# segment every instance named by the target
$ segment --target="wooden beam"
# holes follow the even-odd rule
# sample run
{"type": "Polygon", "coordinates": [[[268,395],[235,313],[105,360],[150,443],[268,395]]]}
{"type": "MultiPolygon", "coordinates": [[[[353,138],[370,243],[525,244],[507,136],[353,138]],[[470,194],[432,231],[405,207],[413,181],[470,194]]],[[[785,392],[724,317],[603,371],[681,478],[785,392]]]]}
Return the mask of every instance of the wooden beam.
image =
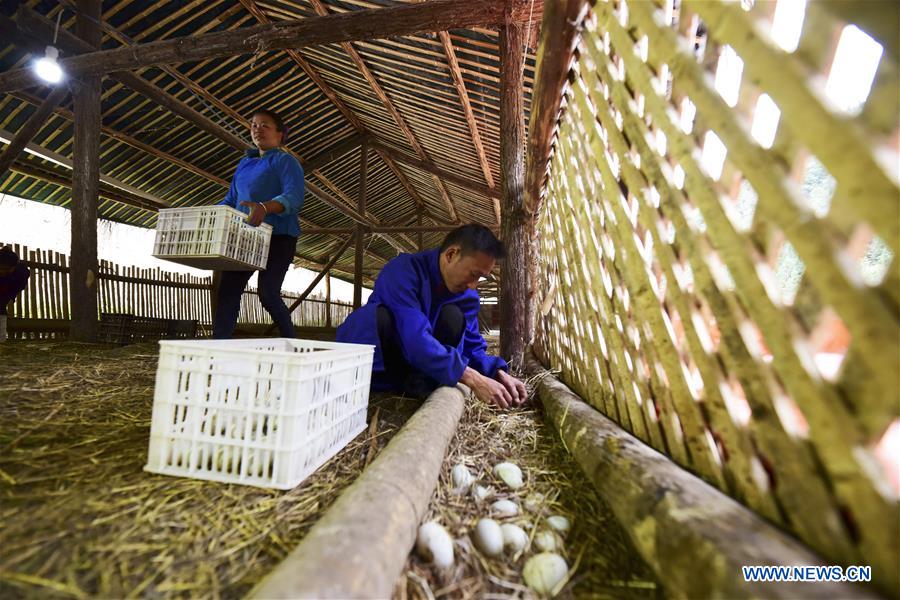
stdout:
{"type": "Polygon", "coordinates": [[[484,185],[452,173],[443,170],[439,168],[430,161],[408,155],[400,150],[385,145],[378,141],[371,143],[376,150],[380,150],[395,161],[418,168],[438,177],[443,180],[478,194],[493,198],[500,198],[500,192],[496,188],[492,189],[484,185]]]}
{"type": "MultiPolygon", "coordinates": [[[[363,133],[366,129],[359,119],[320,74],[297,50],[287,48],[286,52],[291,58],[319,88],[359,133],[363,133]]],[[[254,0],[240,0],[242,4],[260,23],[266,24],[271,22],[269,18],[256,4],[254,0]]]]}
{"type": "Polygon", "coordinates": [[[532,95],[527,152],[525,191],[525,207],[530,214],[538,214],[557,123],[566,80],[584,16],[589,6],[588,0],[562,0],[558,2],[551,2],[544,8],[541,28],[544,37],[538,52],[536,68],[537,78],[532,95]]]}
{"type": "MultiPolygon", "coordinates": [[[[362,282],[364,262],[364,252],[365,230],[363,225],[359,224],[356,226],[355,239],[354,286],[353,303],[354,309],[360,308],[362,299],[362,282]]],[[[359,188],[359,193],[357,210],[361,215],[366,213],[366,199],[368,152],[368,144],[364,138],[361,149],[359,188]]]]}
{"type": "Polygon", "coordinates": [[[307,190],[349,218],[358,223],[368,224],[368,221],[364,215],[358,214],[355,210],[348,207],[315,184],[307,180],[305,184],[307,190]]]}
{"type": "Polygon", "coordinates": [[[872,585],[834,582],[749,582],[733,575],[744,565],[755,564],[763,557],[770,565],[823,565],[828,563],[799,541],[735,500],[688,471],[628,432],[593,407],[603,402],[599,395],[582,399],[531,356],[528,360],[528,375],[532,377],[548,423],[556,429],[567,451],[592,483],[662,586],[667,598],[787,599],[827,597],[836,598],[875,598],[880,596],[872,585]]]}
{"type": "Polygon", "coordinates": [[[444,203],[451,220],[456,223],[461,223],[453,201],[448,191],[440,178],[437,174],[432,174],[432,178],[437,189],[444,203]]]}
{"type": "MultiPolygon", "coordinates": [[[[72,185],[71,177],[29,162],[20,160],[13,163],[9,168],[12,171],[50,183],[71,189],[72,185]]],[[[123,204],[154,212],[158,211],[158,207],[146,201],[143,197],[134,195],[127,192],[110,187],[101,181],[99,193],[101,197],[123,204]]]]}
{"type": "MultiPolygon", "coordinates": [[[[487,186],[492,190],[495,186],[493,177],[474,114],[452,41],[448,32],[442,30],[439,34],[447,59],[451,75],[458,92],[475,150],[478,157],[487,186]]],[[[501,216],[497,203],[492,202],[495,212],[496,223],[499,227],[501,221],[501,216]]]]}
{"type": "Polygon", "coordinates": [[[364,135],[356,135],[345,140],[323,152],[303,164],[304,171],[308,171],[312,172],[321,168],[354,150],[362,145],[364,141],[364,135]]]}
{"type": "MultiPolygon", "coordinates": [[[[215,123],[158,87],[135,74],[127,72],[118,72],[111,76],[119,82],[163,107],[204,131],[236,149],[243,150],[249,147],[249,143],[215,123]]],[[[45,39],[54,33],[54,24],[45,18],[25,8],[19,10],[16,19],[22,32],[27,35],[40,39],[45,39]]],[[[57,42],[61,48],[67,52],[82,56],[92,53],[92,48],[64,29],[59,29],[57,42]]],[[[135,48],[135,46],[127,46],[124,48],[135,48]]]]}
{"type": "MultiPolygon", "coordinates": [[[[452,231],[458,227],[457,225],[440,225],[426,226],[422,225],[400,226],[384,225],[382,226],[362,226],[365,233],[384,234],[408,234],[439,233],[452,231]]],[[[344,235],[355,232],[357,228],[337,227],[304,227],[301,232],[308,235],[344,235]]]]}
{"type": "MultiPolygon", "coordinates": [[[[95,52],[62,60],[60,64],[70,77],[121,71],[131,71],[150,66],[208,60],[213,58],[360,40],[377,39],[452,29],[468,28],[498,23],[503,19],[504,0],[433,0],[425,3],[405,4],[384,8],[354,11],[338,14],[265,24],[244,28],[165,40],[95,52]]],[[[25,68],[0,74],[0,93],[33,86],[37,83],[32,70],[25,68]]]]}
{"type": "MultiPolygon", "coordinates": [[[[178,114],[200,128],[239,149],[246,148],[247,144],[223,128],[183,105],[176,99],[142,79],[125,72],[125,79],[123,83],[178,114]]],[[[317,171],[320,166],[361,143],[361,137],[352,139],[329,152],[310,161],[305,161],[294,153],[295,157],[303,164],[305,172],[310,175],[320,175],[317,171]]],[[[42,35],[51,35],[53,24],[42,17],[28,11],[22,11],[26,31],[42,35]]],[[[347,206],[343,205],[314,185],[307,184],[307,189],[322,200],[356,221],[361,217],[346,213],[347,206]]],[[[196,92],[208,96],[208,92],[172,68],[165,71],[175,71],[179,79],[196,92]]],[[[113,28],[105,26],[106,31],[124,43],[131,42],[128,38],[113,28]]],[[[243,119],[224,104],[216,100],[219,107],[239,119],[243,119]]],[[[401,252],[406,251],[406,247],[388,238],[384,238],[401,252]]],[[[72,44],[72,51],[77,53],[80,40],[68,38],[68,42],[72,44]]],[[[371,215],[366,215],[364,222],[379,222],[371,215]]]]}
{"type": "MultiPolygon", "coordinates": [[[[423,216],[424,211],[422,206],[419,206],[417,212],[417,225],[422,228],[423,216]]],[[[417,234],[417,245],[419,252],[423,251],[423,232],[419,231],[417,234]]]]}
{"type": "MultiPolygon", "coordinates": [[[[340,44],[365,79],[369,84],[371,89],[380,100],[387,111],[392,117],[419,158],[424,161],[430,162],[427,153],[404,118],[354,47],[350,42],[346,41],[340,44]]],[[[435,176],[435,183],[447,207],[451,220],[458,222],[455,206],[448,192],[440,180],[435,176]]],[[[328,18],[329,14],[327,9],[321,0],[309,0],[316,12],[323,18],[328,18]]]]}
{"type": "Polygon", "coordinates": [[[406,176],[398,167],[394,161],[384,149],[374,144],[373,148],[385,164],[392,172],[407,192],[413,199],[417,206],[424,208],[426,204],[406,176]]]}
{"type": "Polygon", "coordinates": [[[61,84],[54,88],[48,97],[41,103],[15,135],[3,153],[0,157],[0,177],[3,176],[25,147],[46,123],[54,109],[68,93],[68,88],[61,84]]]}
{"type": "MultiPolygon", "coordinates": [[[[352,210],[348,207],[353,201],[343,193],[337,185],[332,182],[320,171],[314,171],[313,173],[328,189],[332,193],[344,203],[331,197],[331,201],[340,203],[340,207],[336,206],[339,210],[352,210]]],[[[398,239],[393,239],[382,234],[383,239],[391,245],[399,252],[406,252],[414,246],[411,240],[404,238],[402,234],[398,234],[398,239]]],[[[381,224],[379,219],[369,212],[364,215],[359,215],[357,211],[352,211],[353,216],[351,218],[357,222],[369,226],[376,226],[381,224]]]]}
{"type": "MultiPolygon", "coordinates": [[[[75,341],[86,342],[96,342],[98,327],[98,285],[99,280],[97,234],[97,220],[100,177],[99,162],[101,107],[101,76],[91,75],[81,78],[74,86],[73,93],[75,121],[71,221],[70,277],[71,321],[70,337],[75,341]]],[[[76,32],[91,48],[100,48],[102,35],[98,24],[101,18],[101,0],[77,0],[76,32]]]]}
{"type": "MultiPolygon", "coordinates": [[[[162,199],[144,192],[117,179],[100,173],[100,182],[124,191],[135,196],[141,197],[146,203],[153,204],[160,207],[168,207],[169,203],[162,199]]],[[[72,160],[48,149],[33,143],[27,143],[24,148],[26,152],[44,160],[57,164],[66,168],[71,171],[75,170],[76,166],[72,160]]],[[[11,143],[15,136],[11,133],[4,130],[0,129],[0,143],[11,143]]]]}
{"type": "Polygon", "coordinates": [[[533,215],[523,209],[525,127],[524,114],[524,30],[520,25],[510,24],[500,28],[500,68],[501,72],[500,101],[501,182],[503,211],[502,235],[506,250],[503,283],[500,290],[500,302],[504,309],[501,313],[500,336],[500,352],[515,370],[522,370],[524,363],[524,354],[533,330],[534,296],[535,243],[534,238],[535,221],[533,215]]]}
{"type": "Polygon", "coordinates": [[[210,135],[217,138],[226,144],[242,152],[251,146],[250,144],[233,133],[227,130],[149,82],[134,74],[126,72],[122,72],[111,75],[128,87],[182,118],[210,135]]]}
{"type": "MultiPolygon", "coordinates": [[[[118,73],[113,76],[119,78],[122,83],[181,116],[196,126],[238,149],[244,149],[248,145],[219,125],[214,123],[150,83],[130,73],[118,73]]],[[[314,195],[353,220],[369,225],[372,216],[357,215],[346,205],[335,199],[308,180],[305,187],[314,195]]],[[[25,33],[29,35],[52,34],[52,25],[46,19],[26,10],[21,10],[20,15],[25,33]]],[[[70,34],[60,31],[60,39],[76,52],[86,50],[82,42],[70,34]]],[[[300,160],[309,175],[317,175],[317,164],[300,160]]],[[[387,240],[401,251],[407,251],[406,247],[398,244],[392,240],[387,240]]],[[[361,143],[361,140],[354,139],[348,145],[361,143]]],[[[316,157],[321,160],[327,160],[327,157],[316,157]]]]}

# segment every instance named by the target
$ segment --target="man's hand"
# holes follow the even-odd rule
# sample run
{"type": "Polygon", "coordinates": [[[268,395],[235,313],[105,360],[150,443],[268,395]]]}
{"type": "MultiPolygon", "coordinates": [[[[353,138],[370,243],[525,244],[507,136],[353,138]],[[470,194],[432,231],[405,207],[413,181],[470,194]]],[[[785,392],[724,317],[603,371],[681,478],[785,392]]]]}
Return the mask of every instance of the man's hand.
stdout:
{"type": "Polygon", "coordinates": [[[512,400],[512,405],[517,406],[521,406],[527,399],[527,391],[523,382],[502,370],[498,370],[494,378],[501,383],[507,390],[512,400]]]}
{"type": "Polygon", "coordinates": [[[462,376],[461,382],[470,387],[477,397],[483,401],[505,409],[512,405],[513,399],[506,387],[498,381],[484,376],[479,373],[470,367],[467,367],[462,376]]]}
{"type": "Polygon", "coordinates": [[[251,226],[256,227],[261,224],[268,213],[263,203],[244,201],[240,202],[240,206],[247,206],[249,210],[247,221],[251,226]]]}

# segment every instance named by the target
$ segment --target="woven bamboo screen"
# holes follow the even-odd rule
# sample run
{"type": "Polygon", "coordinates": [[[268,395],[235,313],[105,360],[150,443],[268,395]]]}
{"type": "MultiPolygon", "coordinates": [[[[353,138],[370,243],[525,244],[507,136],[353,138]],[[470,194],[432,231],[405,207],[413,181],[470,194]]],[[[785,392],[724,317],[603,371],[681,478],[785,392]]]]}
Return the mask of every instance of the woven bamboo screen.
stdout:
{"type": "MultiPolygon", "coordinates": [[[[869,564],[884,587],[898,586],[898,395],[900,282],[897,259],[900,200],[898,193],[898,63],[884,51],[871,88],[854,80],[842,90],[832,76],[847,58],[841,32],[861,35],[816,4],[803,2],[621,1],[596,2],[588,16],[567,87],[540,221],[543,301],[537,318],[535,350],[581,395],[636,436],[800,538],[829,559],[846,564],[869,564]],[[790,25],[801,23],[798,39],[790,40],[790,25]],[[863,94],[842,101],[840,93],[863,94]]],[[[864,66],[857,46],[850,71],[858,77],[864,66]]],[[[874,53],[880,47],[864,35],[874,53]]]]}

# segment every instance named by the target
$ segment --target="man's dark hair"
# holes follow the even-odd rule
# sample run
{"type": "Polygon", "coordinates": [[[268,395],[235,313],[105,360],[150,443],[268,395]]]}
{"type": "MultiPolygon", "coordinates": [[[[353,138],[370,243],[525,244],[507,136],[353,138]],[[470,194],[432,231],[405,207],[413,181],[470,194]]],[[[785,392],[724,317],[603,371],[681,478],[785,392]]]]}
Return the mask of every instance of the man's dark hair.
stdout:
{"type": "Polygon", "coordinates": [[[496,259],[502,259],[505,255],[505,249],[503,243],[496,237],[492,231],[483,225],[472,223],[457,228],[448,233],[441,245],[440,251],[443,252],[452,245],[459,245],[463,256],[478,252],[486,254],[496,259]]]}
{"type": "Polygon", "coordinates": [[[8,246],[0,248],[0,267],[4,268],[13,267],[17,265],[19,261],[19,256],[8,246]]]}
{"type": "Polygon", "coordinates": [[[287,142],[289,134],[289,129],[279,114],[274,111],[269,109],[262,108],[254,111],[251,116],[262,115],[269,116],[275,124],[276,130],[282,133],[282,139],[281,144],[283,145],[287,142]]]}

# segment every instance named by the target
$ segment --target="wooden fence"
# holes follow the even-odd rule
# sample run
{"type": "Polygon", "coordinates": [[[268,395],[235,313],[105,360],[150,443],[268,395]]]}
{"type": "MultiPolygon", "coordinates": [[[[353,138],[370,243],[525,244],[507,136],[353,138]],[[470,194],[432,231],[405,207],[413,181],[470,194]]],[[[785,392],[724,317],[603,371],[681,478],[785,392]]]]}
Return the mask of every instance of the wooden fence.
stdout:
{"type": "MultiPolygon", "coordinates": [[[[835,563],[872,565],[875,581],[884,589],[900,589],[898,518],[900,482],[896,444],[900,431],[898,260],[900,220],[896,141],[900,127],[897,97],[898,63],[888,47],[878,62],[871,93],[852,103],[825,102],[817,84],[841,71],[842,41],[862,34],[829,11],[829,3],[617,0],[592,4],[567,82],[541,221],[540,287],[545,293],[537,319],[535,349],[543,361],[584,398],[637,437],[795,535],[835,563]],[[794,39],[783,32],[796,25],[794,39]]],[[[863,3],[846,3],[864,17],[863,3]]],[[[850,69],[862,69],[859,56],[852,57],[850,69]]]]}
{"type": "MultiPolygon", "coordinates": [[[[104,313],[125,313],[140,316],[173,319],[196,319],[205,331],[212,322],[210,298],[211,276],[201,277],[157,269],[145,269],[101,261],[98,288],[99,312],[104,313]]],[[[68,257],[64,254],[12,244],[13,248],[30,271],[27,288],[7,307],[11,320],[28,321],[28,332],[14,330],[14,337],[60,337],[71,314],[70,310],[68,257]]],[[[308,297],[292,313],[293,322],[297,327],[338,326],[352,310],[352,305],[342,302],[329,302],[319,297],[308,297]]],[[[248,288],[244,293],[238,322],[244,324],[270,323],[271,319],[261,305],[256,289],[248,288]]],[[[290,306],[299,296],[295,294],[283,294],[282,298],[290,306]]]]}

